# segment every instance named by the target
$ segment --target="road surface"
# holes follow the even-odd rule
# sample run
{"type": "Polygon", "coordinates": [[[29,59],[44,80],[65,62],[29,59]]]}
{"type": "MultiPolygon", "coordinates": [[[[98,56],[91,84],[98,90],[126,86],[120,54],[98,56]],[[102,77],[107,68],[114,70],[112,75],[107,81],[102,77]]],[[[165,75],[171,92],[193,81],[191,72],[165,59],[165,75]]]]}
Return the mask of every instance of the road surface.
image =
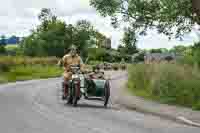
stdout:
{"type": "MultiPolygon", "coordinates": [[[[200,133],[200,128],[191,127],[184,125],[178,124],[174,122],[162,119],[158,117],[127,110],[122,108],[116,108],[111,104],[108,109],[104,109],[101,102],[93,101],[88,101],[82,100],[79,102],[79,106],[75,108],[65,104],[61,99],[61,78],[54,78],[56,79],[40,80],[35,80],[23,82],[12,83],[5,85],[0,85],[0,132],[3,133],[200,133]]],[[[111,75],[113,79],[111,82],[112,94],[115,94],[115,90],[121,83],[126,77],[119,73],[117,74],[116,72],[111,75]]]]}

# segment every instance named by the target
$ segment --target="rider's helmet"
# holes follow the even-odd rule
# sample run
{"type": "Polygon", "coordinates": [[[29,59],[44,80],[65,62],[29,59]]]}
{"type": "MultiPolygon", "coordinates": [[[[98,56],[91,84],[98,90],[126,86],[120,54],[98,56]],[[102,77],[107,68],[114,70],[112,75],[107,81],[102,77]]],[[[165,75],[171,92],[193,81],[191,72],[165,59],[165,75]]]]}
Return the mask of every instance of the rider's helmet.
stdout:
{"type": "Polygon", "coordinates": [[[73,44],[70,48],[70,53],[73,57],[74,56],[77,54],[77,47],[74,45],[73,44]]]}

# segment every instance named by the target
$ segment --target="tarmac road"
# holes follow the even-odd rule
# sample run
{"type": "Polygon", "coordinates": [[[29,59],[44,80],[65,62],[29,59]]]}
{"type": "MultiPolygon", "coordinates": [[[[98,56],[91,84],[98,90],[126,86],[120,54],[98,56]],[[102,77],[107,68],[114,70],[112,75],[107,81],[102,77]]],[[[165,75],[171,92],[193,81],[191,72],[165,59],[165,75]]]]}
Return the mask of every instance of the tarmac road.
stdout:
{"type": "MultiPolygon", "coordinates": [[[[61,78],[54,78],[56,79],[40,80],[35,80],[22,82],[12,83],[5,85],[0,85],[0,133],[69,133],[200,133],[200,128],[191,127],[173,122],[172,121],[164,120],[158,117],[127,110],[122,108],[117,108],[112,105],[110,105],[107,109],[103,108],[103,103],[96,101],[90,101],[80,100],[78,107],[75,108],[65,104],[61,99],[61,78]]],[[[111,80],[111,93],[115,95],[115,90],[122,82],[126,78],[124,74],[119,72],[118,73],[114,72],[111,77],[115,80],[111,80]]]]}

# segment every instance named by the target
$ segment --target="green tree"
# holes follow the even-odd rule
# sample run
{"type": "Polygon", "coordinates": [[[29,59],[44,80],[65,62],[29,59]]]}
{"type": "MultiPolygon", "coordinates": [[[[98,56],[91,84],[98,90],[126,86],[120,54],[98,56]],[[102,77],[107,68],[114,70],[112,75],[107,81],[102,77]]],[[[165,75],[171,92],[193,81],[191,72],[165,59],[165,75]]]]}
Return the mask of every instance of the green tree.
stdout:
{"type": "Polygon", "coordinates": [[[6,52],[6,47],[5,49],[6,43],[6,39],[5,35],[3,35],[1,36],[0,45],[0,54],[5,54],[6,52]]]}
{"type": "Polygon", "coordinates": [[[186,51],[187,47],[180,45],[178,46],[174,46],[170,51],[180,55],[184,55],[185,51],[186,51]]]}
{"type": "Polygon", "coordinates": [[[125,46],[121,45],[119,45],[117,50],[120,54],[125,55],[126,54],[126,50],[125,46]]]}
{"type": "Polygon", "coordinates": [[[148,29],[156,28],[160,34],[161,33],[162,33],[170,37],[175,36],[176,38],[181,37],[184,33],[189,32],[190,32],[192,27],[196,22],[199,23],[200,21],[200,12],[198,16],[194,12],[198,13],[197,9],[200,9],[199,3],[198,0],[185,0],[90,0],[90,4],[103,16],[111,16],[112,23],[115,27],[116,26],[121,22],[128,22],[128,25],[132,27],[137,32],[143,34],[145,34],[148,29]],[[194,2],[196,1],[197,3],[194,2]]]}
{"type": "Polygon", "coordinates": [[[56,56],[61,57],[65,54],[67,53],[69,48],[72,44],[77,46],[81,55],[84,59],[86,59],[88,55],[88,48],[93,46],[95,44],[93,40],[94,36],[94,32],[95,30],[89,21],[85,20],[81,20],[79,21],[74,25],[70,24],[68,25],[64,22],[60,20],[52,13],[50,9],[43,8],[37,19],[41,20],[41,24],[37,26],[37,27],[34,31],[33,29],[31,35],[27,37],[22,41],[21,48],[24,54],[30,56],[56,56]]]}
{"type": "Polygon", "coordinates": [[[104,41],[106,40],[106,36],[105,36],[99,32],[97,31],[94,32],[94,37],[96,42],[95,42],[97,47],[100,48],[104,47],[103,46],[104,41]]]}
{"type": "Polygon", "coordinates": [[[93,36],[94,29],[92,25],[89,21],[85,20],[80,20],[76,23],[75,28],[73,32],[73,44],[77,46],[81,55],[85,61],[86,57],[87,59],[88,53],[88,48],[93,47],[91,46],[95,45],[92,40],[92,36],[93,36]]]}
{"type": "Polygon", "coordinates": [[[105,60],[107,53],[105,48],[90,48],[89,51],[88,55],[89,54],[88,56],[90,60],[95,60],[102,61],[100,60],[104,61],[105,61],[105,60]]]}
{"type": "MultiPolygon", "coordinates": [[[[165,53],[170,52],[165,48],[160,48],[156,49],[153,49],[149,50],[149,52],[154,53],[165,53]]],[[[171,50],[171,52],[175,52],[173,51],[171,50]]]]}
{"type": "Polygon", "coordinates": [[[128,28],[126,29],[125,30],[124,35],[122,41],[125,45],[124,50],[125,53],[131,55],[135,53],[137,53],[137,49],[136,44],[137,41],[134,29],[128,28]]]}
{"type": "Polygon", "coordinates": [[[41,12],[38,17],[41,22],[41,23],[37,28],[36,30],[32,30],[32,34],[23,40],[21,47],[24,53],[25,54],[31,56],[55,56],[62,57],[64,54],[64,49],[69,47],[69,38],[66,37],[67,31],[66,29],[67,25],[63,22],[59,20],[52,14],[50,9],[47,9],[45,8],[41,10],[41,12]]]}

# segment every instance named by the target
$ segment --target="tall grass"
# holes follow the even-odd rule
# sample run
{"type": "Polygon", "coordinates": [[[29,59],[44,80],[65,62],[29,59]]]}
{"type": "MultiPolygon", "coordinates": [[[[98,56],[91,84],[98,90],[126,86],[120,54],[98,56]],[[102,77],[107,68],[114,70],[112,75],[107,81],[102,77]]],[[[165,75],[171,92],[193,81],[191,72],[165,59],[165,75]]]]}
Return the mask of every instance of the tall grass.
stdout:
{"type": "Polygon", "coordinates": [[[0,64],[11,65],[9,66],[18,65],[33,65],[35,64],[48,65],[56,64],[57,63],[59,59],[55,57],[33,57],[35,58],[30,57],[14,56],[0,56],[0,64]]]}
{"type": "Polygon", "coordinates": [[[183,106],[189,107],[200,110],[200,72],[198,68],[194,68],[188,65],[172,64],[164,63],[160,63],[162,64],[140,64],[129,66],[129,73],[128,86],[129,88],[134,94],[155,100],[159,100],[161,102],[171,104],[175,104],[183,106]]]}

